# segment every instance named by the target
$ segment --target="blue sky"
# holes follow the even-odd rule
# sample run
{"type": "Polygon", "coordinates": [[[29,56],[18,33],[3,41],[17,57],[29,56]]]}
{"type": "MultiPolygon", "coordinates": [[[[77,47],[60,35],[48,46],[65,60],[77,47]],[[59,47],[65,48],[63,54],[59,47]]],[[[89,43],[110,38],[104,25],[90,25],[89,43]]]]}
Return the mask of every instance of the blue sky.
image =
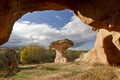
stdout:
{"type": "Polygon", "coordinates": [[[51,10],[47,11],[49,10],[43,11],[37,11],[32,13],[28,13],[26,14],[20,19],[17,21],[30,21],[30,22],[39,24],[46,23],[49,25],[51,25],[53,27],[58,29],[65,26],[69,21],[70,23],[70,18],[74,15],[72,11],[71,13],[71,11],[66,9],[66,10],[57,11],[51,10]]]}
{"type": "Polygon", "coordinates": [[[84,49],[91,49],[94,45],[96,34],[96,32],[91,31],[91,28],[87,25],[83,24],[77,16],[70,10],[66,9],[67,10],[56,11],[52,10],[48,11],[36,11],[31,13],[27,13],[24,15],[19,19],[15,23],[13,27],[13,30],[10,38],[8,42],[2,46],[11,47],[18,47],[27,45],[31,43],[36,43],[41,45],[47,48],[48,48],[49,44],[53,41],[54,41],[66,38],[72,40],[74,42],[75,46],[74,45],[71,49],[79,50],[84,49]]]}

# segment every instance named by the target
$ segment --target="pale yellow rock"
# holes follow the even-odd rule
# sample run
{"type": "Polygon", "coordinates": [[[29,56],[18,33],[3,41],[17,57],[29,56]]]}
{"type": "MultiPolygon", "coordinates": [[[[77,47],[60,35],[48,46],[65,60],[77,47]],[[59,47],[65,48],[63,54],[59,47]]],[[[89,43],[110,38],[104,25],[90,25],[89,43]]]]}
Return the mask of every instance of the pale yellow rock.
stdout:
{"type": "Polygon", "coordinates": [[[66,39],[62,39],[64,40],[53,41],[50,45],[49,47],[55,49],[56,51],[56,56],[54,62],[57,63],[66,63],[68,60],[67,56],[65,55],[64,50],[65,50],[74,45],[74,43],[70,40],[66,39]]]}
{"type": "Polygon", "coordinates": [[[113,32],[115,31],[110,32],[104,29],[99,29],[99,33],[98,31],[96,41],[94,47],[94,48],[87,53],[86,54],[83,59],[85,61],[94,62],[92,63],[97,62],[102,63],[106,65],[111,64],[115,64],[119,65],[120,63],[120,59],[119,61],[120,57],[120,39],[119,41],[120,37],[120,33],[118,32],[113,32]]]}

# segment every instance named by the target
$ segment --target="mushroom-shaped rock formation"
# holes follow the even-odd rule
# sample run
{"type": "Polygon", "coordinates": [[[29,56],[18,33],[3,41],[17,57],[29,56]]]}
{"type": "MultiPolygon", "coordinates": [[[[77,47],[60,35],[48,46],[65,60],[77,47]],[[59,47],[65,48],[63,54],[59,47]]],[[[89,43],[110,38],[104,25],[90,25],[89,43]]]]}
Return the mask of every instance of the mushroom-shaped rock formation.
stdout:
{"type": "Polygon", "coordinates": [[[57,63],[64,63],[68,61],[68,60],[65,54],[64,55],[64,50],[65,50],[74,45],[74,43],[70,40],[66,39],[62,39],[64,40],[53,41],[50,45],[49,47],[55,49],[56,51],[56,57],[54,62],[57,63]]]}

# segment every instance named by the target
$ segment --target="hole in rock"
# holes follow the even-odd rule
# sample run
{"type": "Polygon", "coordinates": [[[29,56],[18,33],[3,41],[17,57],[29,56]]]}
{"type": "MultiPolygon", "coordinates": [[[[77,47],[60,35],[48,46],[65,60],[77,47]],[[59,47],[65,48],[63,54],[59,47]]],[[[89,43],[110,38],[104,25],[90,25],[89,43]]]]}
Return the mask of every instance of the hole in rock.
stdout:
{"type": "Polygon", "coordinates": [[[62,39],[69,39],[73,41],[75,45],[71,48],[69,49],[78,50],[86,50],[91,49],[94,45],[95,40],[96,36],[96,32],[93,32],[91,28],[87,25],[83,24],[80,20],[74,13],[74,12],[68,9],[64,9],[66,10],[55,11],[53,10],[39,11],[35,11],[31,13],[27,12],[29,13],[24,14],[21,18],[16,21],[13,27],[13,28],[9,41],[3,45],[1,46],[4,47],[23,47],[27,45],[32,43],[39,44],[45,47],[46,48],[48,48],[49,44],[53,41],[59,40],[62,39]]]}

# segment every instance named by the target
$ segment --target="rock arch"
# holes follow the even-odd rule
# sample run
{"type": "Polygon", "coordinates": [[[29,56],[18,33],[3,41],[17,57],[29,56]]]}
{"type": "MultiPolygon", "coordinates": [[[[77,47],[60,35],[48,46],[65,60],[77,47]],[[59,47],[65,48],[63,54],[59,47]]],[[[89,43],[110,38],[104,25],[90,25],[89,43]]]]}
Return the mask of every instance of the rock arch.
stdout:
{"type": "MultiPolygon", "coordinates": [[[[83,22],[92,26],[93,28],[93,30],[99,29],[106,29],[107,31],[112,33],[113,31],[115,32],[119,32],[116,34],[119,35],[120,29],[120,0],[70,0],[72,1],[68,0],[1,0],[0,3],[0,37],[0,45],[8,41],[9,38],[11,33],[14,22],[24,14],[28,12],[32,12],[38,10],[36,11],[47,10],[54,10],[69,9],[73,10],[75,13],[81,20],[83,22]]],[[[118,36],[117,37],[112,39],[114,40],[112,41],[119,50],[120,48],[120,40],[117,40],[118,38],[118,36]],[[115,42],[117,41],[117,43],[115,42]]],[[[99,49],[98,47],[97,49],[95,44],[95,51],[99,49]]],[[[96,44],[97,44],[98,41],[96,41],[96,44]]],[[[99,61],[101,60],[99,57],[99,61]]],[[[99,31],[98,34],[100,34],[99,31]]],[[[112,37],[114,35],[113,33],[112,37]]],[[[98,54],[101,55],[103,54],[98,54]]],[[[103,38],[102,40],[104,40],[103,38]]],[[[102,45],[101,47],[103,47],[102,45]]],[[[90,55],[90,52],[89,53],[90,55]]]]}

